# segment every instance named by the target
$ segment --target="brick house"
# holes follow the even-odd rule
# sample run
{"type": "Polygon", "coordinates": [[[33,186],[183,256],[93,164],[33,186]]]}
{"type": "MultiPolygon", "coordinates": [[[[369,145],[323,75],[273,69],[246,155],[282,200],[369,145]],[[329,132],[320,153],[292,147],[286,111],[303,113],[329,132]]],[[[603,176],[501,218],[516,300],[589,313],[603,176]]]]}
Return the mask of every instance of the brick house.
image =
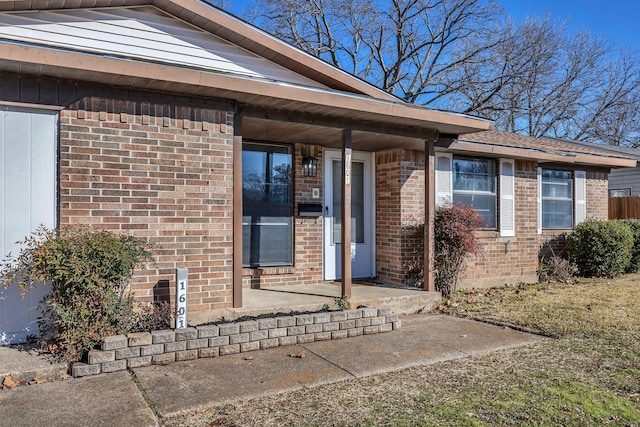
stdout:
{"type": "MultiPolygon", "coordinates": [[[[142,301],[174,293],[176,268],[188,268],[190,321],[195,324],[216,320],[216,310],[242,306],[242,288],[287,286],[341,280],[343,295],[350,295],[351,278],[374,277],[391,284],[404,284],[404,266],[411,255],[409,228],[446,198],[471,203],[480,210],[494,204],[485,214],[492,228],[481,231],[486,248],[484,257],[474,260],[466,278],[484,282],[532,279],[542,238],[556,234],[588,216],[606,216],[606,177],[610,167],[635,165],[635,161],[601,152],[573,153],[516,136],[488,132],[491,122],[412,105],[304,53],[218,9],[194,0],[70,0],[0,1],[0,111],[2,250],[4,255],[37,226],[90,226],[143,237],[159,244],[156,267],[136,274],[131,290],[142,301]],[[575,219],[544,227],[553,214],[540,188],[576,183],[576,197],[556,202],[576,206],[575,219]],[[457,179],[461,167],[484,172],[468,178],[494,190],[460,189],[457,179]],[[543,227],[537,226],[540,210],[543,227]]],[[[23,340],[33,330],[38,291],[22,302],[11,289],[0,290],[0,344],[23,340]]],[[[432,276],[427,273],[426,290],[433,290],[432,276]]],[[[433,245],[424,245],[427,261],[433,245]]]]}

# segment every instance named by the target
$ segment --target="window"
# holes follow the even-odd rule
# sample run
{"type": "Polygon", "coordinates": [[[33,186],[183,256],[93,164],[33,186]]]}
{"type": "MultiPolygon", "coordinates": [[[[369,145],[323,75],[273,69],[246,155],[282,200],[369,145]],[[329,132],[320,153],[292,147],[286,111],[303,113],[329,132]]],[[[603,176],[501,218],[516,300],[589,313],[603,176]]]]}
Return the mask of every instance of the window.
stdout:
{"type": "Polygon", "coordinates": [[[453,157],[452,180],[453,202],[473,207],[486,221],[486,228],[490,228],[495,229],[497,225],[496,212],[496,162],[491,159],[481,159],[463,158],[453,157]]]}
{"type": "Polygon", "coordinates": [[[243,192],[243,265],[249,267],[293,265],[293,203],[292,152],[291,147],[287,146],[251,143],[243,145],[242,162],[243,192]]]}
{"type": "Polygon", "coordinates": [[[573,185],[572,172],[559,170],[542,169],[541,179],[542,221],[542,228],[553,229],[568,229],[572,228],[573,204],[573,185]]]}
{"type": "Polygon", "coordinates": [[[609,192],[609,197],[630,197],[631,195],[631,188],[626,188],[624,189],[610,189],[609,192]]]}

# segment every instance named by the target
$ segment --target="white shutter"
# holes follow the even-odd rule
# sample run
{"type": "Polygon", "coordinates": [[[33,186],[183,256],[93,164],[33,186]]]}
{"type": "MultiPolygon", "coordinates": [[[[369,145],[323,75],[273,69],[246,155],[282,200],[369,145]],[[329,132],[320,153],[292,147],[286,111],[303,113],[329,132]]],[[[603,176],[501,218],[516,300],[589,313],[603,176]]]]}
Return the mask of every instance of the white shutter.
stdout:
{"type": "Polygon", "coordinates": [[[542,168],[538,166],[537,171],[537,203],[538,223],[537,232],[540,236],[542,233],[542,168]]]}
{"type": "Polygon", "coordinates": [[[586,171],[575,171],[575,218],[574,225],[577,225],[586,220],[586,171]]]}
{"type": "Polygon", "coordinates": [[[515,206],[514,202],[515,188],[515,163],[513,159],[500,159],[500,185],[499,189],[500,193],[500,236],[515,236],[515,206]]]}
{"type": "Polygon", "coordinates": [[[449,153],[436,153],[435,168],[436,181],[435,185],[436,189],[436,206],[443,206],[452,202],[452,155],[449,153]]]}

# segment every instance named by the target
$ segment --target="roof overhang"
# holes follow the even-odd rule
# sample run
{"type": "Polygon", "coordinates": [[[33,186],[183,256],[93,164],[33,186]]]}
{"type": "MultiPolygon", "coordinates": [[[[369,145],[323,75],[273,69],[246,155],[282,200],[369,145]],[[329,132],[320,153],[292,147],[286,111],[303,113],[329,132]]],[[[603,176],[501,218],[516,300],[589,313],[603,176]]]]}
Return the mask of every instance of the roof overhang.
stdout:
{"type": "MultiPolygon", "coordinates": [[[[368,121],[401,127],[405,126],[419,131],[431,129],[441,133],[457,135],[491,129],[492,122],[461,115],[438,111],[402,102],[394,102],[341,91],[295,85],[240,76],[138,61],[129,59],[11,42],[0,42],[0,71],[102,83],[112,85],[228,99],[255,107],[313,114],[331,118],[347,118],[353,121],[368,121]]],[[[420,131],[414,136],[420,139],[420,131]]]]}
{"type": "Polygon", "coordinates": [[[609,168],[618,167],[636,167],[636,159],[606,156],[604,152],[602,156],[594,154],[575,153],[530,149],[532,148],[523,148],[511,147],[456,140],[436,147],[438,151],[454,152],[497,157],[506,157],[525,160],[534,160],[540,163],[560,163],[609,168]]]}

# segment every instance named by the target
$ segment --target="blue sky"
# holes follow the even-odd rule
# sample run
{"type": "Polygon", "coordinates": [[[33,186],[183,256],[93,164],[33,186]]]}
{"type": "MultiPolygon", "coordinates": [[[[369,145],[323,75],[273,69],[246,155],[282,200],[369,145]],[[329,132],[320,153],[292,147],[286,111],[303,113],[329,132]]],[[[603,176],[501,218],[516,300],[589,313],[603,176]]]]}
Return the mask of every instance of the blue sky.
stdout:
{"type": "MultiPolygon", "coordinates": [[[[636,0],[497,0],[512,17],[519,21],[524,19],[528,16],[543,15],[550,12],[553,19],[564,21],[569,18],[569,30],[577,30],[588,27],[595,33],[602,35],[620,45],[624,46],[628,45],[640,49],[640,1],[636,0]]],[[[250,0],[227,0],[232,5],[229,11],[240,16],[250,0]]]]}

